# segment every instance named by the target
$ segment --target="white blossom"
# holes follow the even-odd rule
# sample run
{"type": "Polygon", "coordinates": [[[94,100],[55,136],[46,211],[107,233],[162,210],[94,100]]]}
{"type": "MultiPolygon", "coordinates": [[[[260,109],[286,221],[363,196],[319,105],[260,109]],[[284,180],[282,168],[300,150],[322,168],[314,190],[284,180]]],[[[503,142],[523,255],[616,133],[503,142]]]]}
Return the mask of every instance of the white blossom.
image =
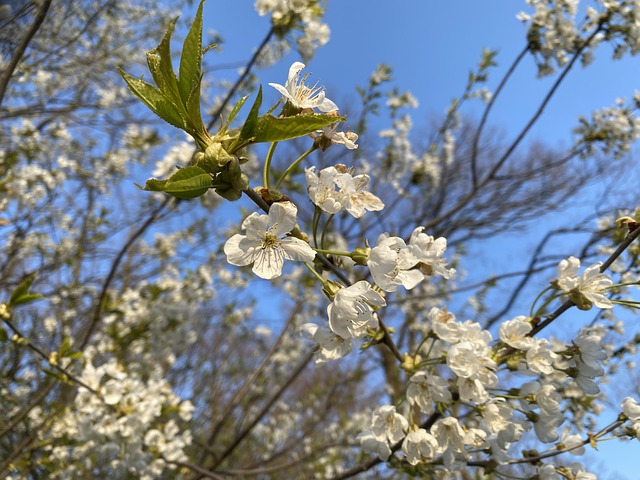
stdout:
{"type": "Polygon", "coordinates": [[[297,208],[290,202],[273,203],[267,216],[254,213],[247,217],[242,224],[242,229],[246,231],[246,235],[236,234],[225,243],[224,249],[228,262],[237,266],[242,266],[253,264],[253,272],[258,276],[265,279],[271,279],[281,275],[284,262],[284,259],[311,262],[315,259],[315,251],[305,242],[297,238],[284,236],[294,228],[296,224],[297,208]]]}
{"type": "Polygon", "coordinates": [[[302,325],[301,330],[306,337],[318,344],[320,348],[316,353],[316,363],[323,363],[345,357],[353,349],[353,341],[349,338],[344,338],[336,334],[328,328],[319,326],[313,323],[307,323],[302,325]]]}
{"type": "Polygon", "coordinates": [[[378,211],[383,209],[384,205],[378,197],[366,190],[370,181],[369,175],[363,174],[353,177],[349,172],[340,172],[334,167],[328,167],[315,174],[315,167],[310,167],[306,172],[307,187],[309,195],[313,203],[328,213],[335,214],[342,210],[346,210],[356,218],[362,217],[366,211],[378,211]]]}
{"type": "Polygon", "coordinates": [[[281,93],[286,100],[299,109],[312,109],[316,108],[323,112],[337,111],[338,107],[334,102],[325,97],[324,87],[309,87],[304,83],[308,75],[300,79],[301,71],[306,67],[302,62],[294,62],[290,67],[287,81],[284,86],[274,83],[268,83],[281,93]]]}
{"type": "Polygon", "coordinates": [[[408,433],[403,442],[402,447],[408,462],[412,465],[416,465],[419,463],[430,461],[435,457],[439,450],[439,445],[435,437],[422,428],[408,433]]]}
{"type": "Polygon", "coordinates": [[[575,293],[579,293],[586,301],[572,297],[572,299],[581,309],[589,309],[591,304],[601,308],[612,308],[613,304],[606,296],[604,292],[613,284],[611,277],[599,271],[602,263],[598,263],[589,267],[578,277],[578,271],[580,267],[580,260],[572,256],[566,260],[562,260],[558,266],[558,287],[568,294],[575,293]]]}
{"type": "Polygon", "coordinates": [[[532,329],[532,326],[528,317],[523,316],[519,316],[511,320],[505,322],[500,326],[499,335],[502,342],[516,349],[525,350],[529,349],[534,343],[534,339],[527,336],[532,329]]]}
{"type": "Polygon", "coordinates": [[[368,282],[362,280],[349,287],[340,289],[335,295],[334,301],[328,307],[329,324],[332,331],[344,339],[359,338],[363,337],[369,328],[377,328],[378,320],[372,307],[384,307],[386,304],[385,300],[377,291],[373,290],[368,282]]]}
{"type": "Polygon", "coordinates": [[[400,284],[408,290],[413,288],[425,278],[421,271],[414,267],[418,264],[420,252],[418,248],[414,246],[407,246],[402,238],[396,237],[391,237],[385,233],[380,235],[377,244],[371,251],[367,263],[374,281],[379,287],[388,292],[394,292],[400,284]]]}
{"type": "Polygon", "coordinates": [[[390,405],[386,405],[378,408],[374,413],[372,417],[371,427],[371,431],[374,437],[381,441],[387,441],[392,445],[403,439],[408,428],[409,424],[407,419],[401,414],[396,412],[396,408],[390,405]]]}
{"type": "Polygon", "coordinates": [[[335,123],[330,125],[323,128],[320,132],[322,136],[330,140],[332,143],[344,145],[347,149],[353,150],[358,148],[358,145],[355,143],[358,139],[358,135],[355,133],[350,131],[344,132],[338,132],[337,129],[339,125],[339,121],[335,123]]]}

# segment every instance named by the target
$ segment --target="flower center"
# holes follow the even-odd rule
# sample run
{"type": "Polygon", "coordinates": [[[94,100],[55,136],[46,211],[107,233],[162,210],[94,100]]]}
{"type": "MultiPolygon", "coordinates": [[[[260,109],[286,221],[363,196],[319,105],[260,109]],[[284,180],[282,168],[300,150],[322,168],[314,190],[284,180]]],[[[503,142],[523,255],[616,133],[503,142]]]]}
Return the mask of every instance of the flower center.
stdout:
{"type": "Polygon", "coordinates": [[[280,243],[278,236],[270,232],[266,232],[262,238],[261,247],[263,249],[267,249],[278,248],[278,247],[280,243]]]}

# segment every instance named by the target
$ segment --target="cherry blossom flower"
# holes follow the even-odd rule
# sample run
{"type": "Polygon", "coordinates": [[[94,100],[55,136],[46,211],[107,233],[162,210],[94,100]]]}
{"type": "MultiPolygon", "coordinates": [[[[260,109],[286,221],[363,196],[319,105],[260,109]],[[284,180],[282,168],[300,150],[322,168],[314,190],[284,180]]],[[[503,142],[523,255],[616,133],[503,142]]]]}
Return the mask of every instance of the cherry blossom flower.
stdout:
{"type": "Polygon", "coordinates": [[[323,112],[337,111],[338,107],[334,102],[325,97],[324,87],[313,86],[309,87],[304,83],[308,75],[300,80],[300,72],[305,68],[305,64],[298,62],[294,62],[290,67],[287,81],[284,86],[274,83],[268,84],[278,90],[289,103],[295,107],[301,109],[312,109],[316,108],[323,112]]]}
{"type": "Polygon", "coordinates": [[[435,457],[439,449],[438,443],[435,437],[422,428],[408,433],[402,445],[402,449],[406,456],[408,462],[412,465],[431,460],[435,457]]]}
{"type": "Polygon", "coordinates": [[[423,280],[424,276],[420,270],[412,268],[419,262],[420,250],[414,246],[407,246],[402,238],[396,237],[390,237],[388,234],[384,233],[379,236],[377,245],[371,251],[367,263],[374,281],[379,287],[388,292],[394,292],[400,284],[408,290],[413,288],[423,280]]]}
{"type": "Polygon", "coordinates": [[[532,326],[527,317],[523,316],[519,316],[511,320],[504,322],[500,327],[499,332],[500,340],[511,347],[522,350],[527,350],[532,347],[535,342],[533,338],[527,336],[532,329],[532,326]]]}
{"type": "Polygon", "coordinates": [[[353,345],[352,340],[343,338],[336,334],[326,327],[321,327],[313,323],[305,323],[301,328],[304,335],[311,340],[317,343],[320,347],[316,354],[316,363],[320,364],[328,361],[342,358],[352,351],[353,345]]]}
{"type": "Polygon", "coordinates": [[[309,168],[305,171],[307,183],[308,193],[313,203],[326,212],[332,214],[338,213],[342,208],[341,199],[342,195],[336,190],[336,185],[335,180],[340,174],[335,167],[331,166],[322,170],[316,175],[314,166],[309,168]]]}
{"type": "Polygon", "coordinates": [[[527,351],[526,356],[527,366],[531,371],[545,375],[551,375],[554,371],[553,364],[557,356],[550,348],[550,343],[545,339],[534,339],[534,343],[527,351]]]}
{"type": "Polygon", "coordinates": [[[395,406],[390,405],[386,405],[378,408],[372,416],[371,429],[373,435],[377,440],[386,441],[393,445],[403,439],[408,428],[409,424],[407,419],[402,415],[396,412],[395,406]]]}
{"type": "Polygon", "coordinates": [[[225,243],[224,251],[230,264],[238,266],[253,264],[253,272],[258,276],[265,279],[270,279],[281,276],[284,259],[311,262],[315,259],[315,251],[305,242],[297,238],[285,236],[296,226],[297,208],[290,202],[281,202],[272,204],[268,215],[262,215],[254,213],[247,217],[242,224],[242,229],[246,231],[246,235],[237,234],[233,236],[225,243]]]}
{"type": "Polygon", "coordinates": [[[384,208],[384,204],[377,196],[366,190],[370,182],[370,178],[367,174],[358,175],[354,177],[348,173],[344,173],[336,178],[336,184],[344,196],[342,200],[343,208],[347,210],[353,217],[360,218],[364,215],[366,211],[379,211],[384,208]]]}
{"type": "Polygon", "coordinates": [[[599,271],[601,264],[600,262],[585,269],[581,276],[578,276],[578,271],[580,267],[580,260],[572,255],[569,259],[561,261],[558,266],[558,277],[557,284],[559,288],[567,293],[580,309],[588,310],[593,304],[597,307],[605,309],[613,307],[613,303],[606,297],[604,293],[613,283],[611,277],[599,271]]]}
{"type": "Polygon", "coordinates": [[[455,273],[455,269],[445,267],[447,262],[441,258],[447,247],[447,243],[446,238],[442,237],[435,239],[431,236],[427,235],[423,233],[424,227],[417,227],[412,233],[409,244],[415,246],[420,250],[421,254],[419,258],[420,268],[423,273],[430,276],[436,274],[441,276],[446,279],[452,278],[455,273]]]}
{"type": "Polygon", "coordinates": [[[384,205],[379,198],[366,190],[370,180],[369,175],[358,175],[354,177],[345,171],[341,172],[334,166],[321,170],[319,174],[315,174],[315,166],[306,170],[306,177],[309,195],[313,203],[328,213],[335,214],[342,210],[346,210],[356,218],[362,217],[366,211],[378,211],[383,209],[384,205]]]}
{"type": "MultiPolygon", "coordinates": [[[[326,139],[330,141],[323,149],[324,150],[332,143],[344,145],[347,149],[353,150],[358,148],[358,146],[355,142],[359,139],[356,133],[350,131],[344,132],[338,132],[337,130],[339,122],[335,123],[325,127],[321,131],[321,139],[326,139]]],[[[324,146],[324,142],[319,142],[324,146]]]]}
{"type": "Polygon", "coordinates": [[[406,396],[408,401],[412,405],[417,405],[420,409],[422,413],[429,414],[433,413],[435,410],[434,402],[450,403],[452,399],[447,380],[441,377],[433,375],[428,375],[423,371],[418,371],[410,378],[406,396]]]}
{"type": "Polygon", "coordinates": [[[349,287],[340,289],[336,294],[333,303],[328,306],[329,325],[332,331],[337,335],[345,339],[356,338],[362,338],[367,332],[367,328],[377,328],[378,324],[378,320],[372,307],[381,307],[386,306],[385,300],[377,291],[373,290],[368,282],[363,280],[356,283],[349,287]]]}
{"type": "Polygon", "coordinates": [[[630,397],[626,397],[623,401],[621,405],[622,411],[632,422],[640,422],[640,405],[634,398],[630,397]]]}
{"type": "Polygon", "coordinates": [[[357,438],[361,445],[365,453],[374,453],[379,458],[384,461],[387,461],[391,455],[391,449],[387,441],[382,441],[378,439],[370,432],[361,432],[357,438]]]}

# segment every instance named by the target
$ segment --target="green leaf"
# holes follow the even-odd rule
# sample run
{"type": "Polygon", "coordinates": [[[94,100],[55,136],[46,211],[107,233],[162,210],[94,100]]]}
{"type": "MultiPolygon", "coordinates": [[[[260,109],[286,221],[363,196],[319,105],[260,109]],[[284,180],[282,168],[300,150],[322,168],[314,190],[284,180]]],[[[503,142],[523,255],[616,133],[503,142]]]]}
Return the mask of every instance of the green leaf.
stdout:
{"type": "Polygon", "coordinates": [[[44,296],[40,294],[26,294],[28,295],[24,295],[17,300],[13,305],[14,306],[26,304],[44,298],[44,296]]]}
{"type": "Polygon", "coordinates": [[[255,130],[252,136],[255,143],[262,142],[273,142],[286,140],[306,135],[339,121],[345,121],[344,117],[335,116],[323,114],[302,114],[290,117],[274,117],[270,115],[266,115],[258,118],[255,130]]]}
{"type": "Polygon", "coordinates": [[[153,191],[159,191],[167,193],[178,198],[188,199],[195,198],[204,194],[213,184],[211,176],[201,168],[196,166],[190,166],[181,169],[167,180],[149,179],[145,185],[144,190],[153,191]]]}
{"type": "Polygon", "coordinates": [[[255,101],[240,133],[238,142],[244,142],[248,140],[254,136],[258,123],[259,117],[258,119],[259,112],[262,102],[262,87],[261,84],[255,101]]]}
{"type": "Polygon", "coordinates": [[[198,143],[209,137],[208,136],[207,132],[202,120],[200,104],[200,89],[201,85],[199,80],[193,89],[187,101],[185,106],[188,117],[189,129],[188,133],[190,133],[198,143]]]}
{"type": "Polygon", "coordinates": [[[65,357],[74,360],[82,360],[84,357],[82,352],[80,351],[75,351],[69,354],[65,357]]]}
{"type": "Polygon", "coordinates": [[[178,18],[175,18],[170,24],[161,41],[158,46],[147,54],[149,66],[157,86],[160,91],[175,104],[180,106],[183,114],[184,112],[184,104],[181,99],[180,93],[178,87],[178,80],[173,69],[170,48],[170,40],[178,18]],[[157,57],[159,60],[152,60],[157,57]]]}
{"type": "Polygon", "coordinates": [[[168,123],[176,127],[184,130],[186,127],[186,122],[178,107],[160,91],[153,86],[140,79],[134,77],[125,72],[121,69],[118,70],[134,95],[140,99],[143,103],[157,115],[168,123]]]}
{"type": "Polygon", "coordinates": [[[25,304],[39,299],[44,297],[39,294],[30,294],[29,291],[33,282],[35,279],[35,274],[30,275],[18,285],[11,295],[8,306],[11,308],[15,306],[25,304]]]}
{"type": "Polygon", "coordinates": [[[231,111],[227,120],[224,125],[220,130],[222,132],[226,132],[229,126],[235,117],[236,117],[240,110],[244,105],[246,101],[250,95],[247,95],[238,100],[231,111]]]}
{"type": "Polygon", "coordinates": [[[204,0],[201,0],[193,23],[185,39],[181,56],[179,70],[179,92],[184,105],[192,95],[193,89],[200,83],[202,54],[201,50],[202,38],[202,13],[204,0]]]}
{"type": "Polygon", "coordinates": [[[8,335],[6,330],[2,327],[0,327],[0,342],[6,342],[8,339],[8,335]]]}

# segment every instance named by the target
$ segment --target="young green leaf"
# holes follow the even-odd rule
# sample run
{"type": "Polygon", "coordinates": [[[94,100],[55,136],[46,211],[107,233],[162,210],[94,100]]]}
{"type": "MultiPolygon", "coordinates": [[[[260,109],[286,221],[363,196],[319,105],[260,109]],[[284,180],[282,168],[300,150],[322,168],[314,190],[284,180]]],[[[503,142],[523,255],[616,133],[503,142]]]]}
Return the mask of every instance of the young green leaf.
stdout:
{"type": "Polygon", "coordinates": [[[168,123],[183,130],[187,128],[185,117],[180,113],[180,109],[174,104],[160,91],[153,86],[140,79],[134,77],[119,69],[121,75],[134,95],[140,99],[143,103],[157,115],[168,123]]]}
{"type": "Polygon", "coordinates": [[[240,133],[239,137],[238,142],[245,142],[254,136],[258,121],[259,110],[261,106],[262,102],[262,86],[260,85],[257,96],[255,101],[240,133]]]}
{"type": "Polygon", "coordinates": [[[148,53],[147,58],[157,56],[157,66],[153,66],[156,70],[154,75],[154,69],[150,66],[155,64],[156,60],[148,61],[154,79],[159,90],[174,103],[179,106],[184,114],[184,103],[182,102],[178,87],[178,80],[173,69],[170,48],[170,44],[171,36],[178,18],[171,22],[160,43],[157,47],[148,53]]]}
{"type": "Polygon", "coordinates": [[[240,110],[244,105],[246,101],[250,95],[247,95],[238,100],[234,106],[227,119],[224,125],[220,130],[222,132],[226,132],[232,121],[236,117],[240,110]]]}
{"type": "Polygon", "coordinates": [[[186,104],[196,86],[199,85],[201,74],[201,66],[202,54],[201,50],[202,38],[202,13],[204,0],[202,0],[199,6],[193,23],[185,39],[181,56],[179,70],[179,90],[183,103],[186,104]]]}
{"type": "Polygon", "coordinates": [[[30,294],[29,291],[33,282],[35,279],[35,274],[32,274],[20,283],[12,293],[8,304],[9,308],[28,303],[39,299],[44,297],[39,294],[30,294]]]}
{"type": "Polygon", "coordinates": [[[339,121],[343,121],[344,117],[322,114],[303,114],[290,117],[274,117],[270,115],[265,115],[257,119],[256,126],[252,136],[255,143],[262,142],[273,142],[286,140],[306,135],[339,121]]]}
{"type": "Polygon", "coordinates": [[[196,166],[189,166],[179,170],[167,180],[149,179],[146,183],[144,189],[138,185],[138,187],[148,191],[159,191],[167,193],[178,198],[187,199],[195,198],[204,194],[213,184],[211,176],[201,168],[196,166]]]}

